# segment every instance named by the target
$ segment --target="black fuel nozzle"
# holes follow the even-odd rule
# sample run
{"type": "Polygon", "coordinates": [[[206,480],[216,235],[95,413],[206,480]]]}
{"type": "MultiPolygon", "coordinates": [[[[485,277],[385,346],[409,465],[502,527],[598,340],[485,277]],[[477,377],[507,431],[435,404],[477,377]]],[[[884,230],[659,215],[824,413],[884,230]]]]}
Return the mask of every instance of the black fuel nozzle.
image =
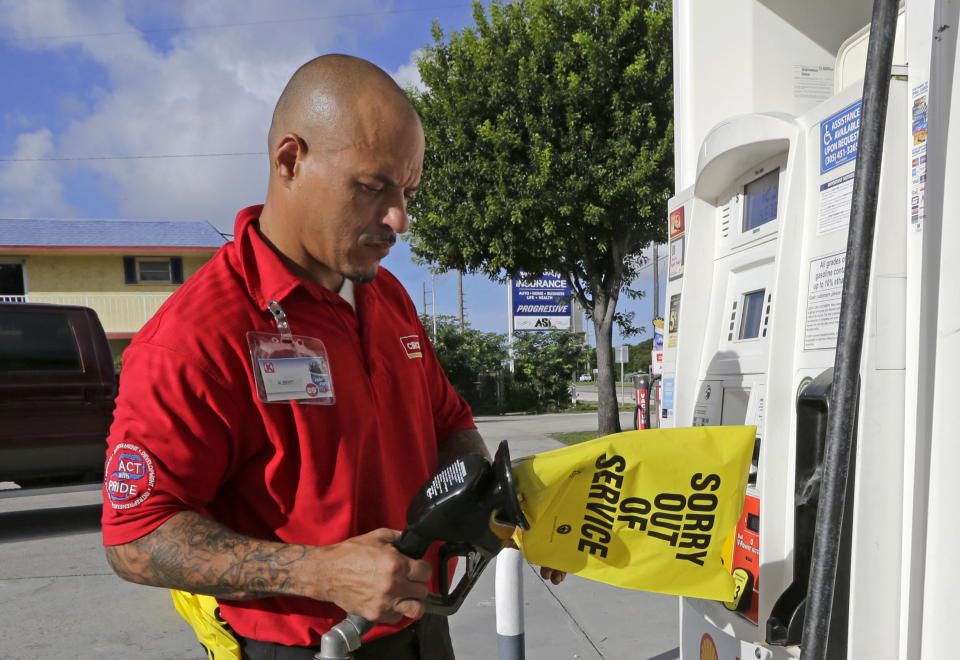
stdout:
{"type": "Polygon", "coordinates": [[[395,547],[409,557],[421,558],[433,542],[440,541],[450,544],[466,544],[476,551],[493,556],[502,548],[503,536],[495,533],[491,525],[498,525],[508,528],[511,534],[515,525],[527,530],[529,526],[521,510],[513,484],[508,445],[502,441],[492,465],[480,454],[468,454],[458,458],[443,468],[422,487],[409,506],[407,512],[407,527],[395,547]]]}
{"type": "MultiPolygon", "coordinates": [[[[513,481],[507,442],[501,441],[492,465],[483,455],[472,453],[459,457],[440,469],[420,490],[411,502],[407,511],[407,527],[395,545],[399,552],[413,558],[421,559],[434,542],[442,542],[439,551],[439,582],[441,593],[428,595],[424,605],[427,612],[448,616],[456,612],[490,560],[498,553],[515,528],[529,529],[529,524],[521,509],[513,481]],[[465,573],[454,588],[450,590],[449,559],[462,556],[466,561],[465,573]]],[[[320,652],[315,657],[321,660],[349,658],[349,653],[359,648],[360,640],[373,624],[355,615],[351,615],[322,637],[320,652]]]]}

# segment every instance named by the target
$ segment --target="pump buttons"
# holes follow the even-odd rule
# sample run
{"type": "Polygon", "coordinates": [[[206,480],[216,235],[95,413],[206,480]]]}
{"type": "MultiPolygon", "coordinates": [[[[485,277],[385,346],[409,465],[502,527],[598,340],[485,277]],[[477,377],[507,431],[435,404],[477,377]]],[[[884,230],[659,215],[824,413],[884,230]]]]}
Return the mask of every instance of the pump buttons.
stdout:
{"type": "Polygon", "coordinates": [[[733,600],[722,603],[729,611],[743,612],[748,611],[750,607],[753,593],[754,577],[747,569],[740,567],[735,569],[732,573],[735,585],[735,594],[733,600]]]}

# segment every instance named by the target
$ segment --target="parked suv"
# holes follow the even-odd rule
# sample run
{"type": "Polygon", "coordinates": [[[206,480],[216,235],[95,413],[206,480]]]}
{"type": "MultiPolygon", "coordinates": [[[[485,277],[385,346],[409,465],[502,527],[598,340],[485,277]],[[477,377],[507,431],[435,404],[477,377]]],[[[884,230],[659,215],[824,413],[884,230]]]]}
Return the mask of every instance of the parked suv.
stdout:
{"type": "Polygon", "coordinates": [[[96,312],[84,307],[21,303],[0,303],[0,481],[14,481],[23,486],[102,479],[107,434],[111,422],[117,386],[108,342],[96,312]]]}

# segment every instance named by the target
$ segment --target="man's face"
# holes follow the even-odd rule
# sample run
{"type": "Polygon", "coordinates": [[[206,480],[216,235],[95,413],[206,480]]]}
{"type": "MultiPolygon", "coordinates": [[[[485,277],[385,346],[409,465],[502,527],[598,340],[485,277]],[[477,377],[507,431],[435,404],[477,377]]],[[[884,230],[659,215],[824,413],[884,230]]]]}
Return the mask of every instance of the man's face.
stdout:
{"type": "Polygon", "coordinates": [[[307,153],[298,163],[300,171],[294,181],[299,221],[292,229],[298,233],[298,241],[304,252],[304,264],[314,280],[334,289],[339,288],[340,276],[362,283],[375,278],[380,261],[387,255],[397,236],[409,229],[406,201],[416,190],[420,180],[424,149],[423,131],[414,117],[381,117],[359,116],[347,134],[326,144],[307,145],[307,153]]]}

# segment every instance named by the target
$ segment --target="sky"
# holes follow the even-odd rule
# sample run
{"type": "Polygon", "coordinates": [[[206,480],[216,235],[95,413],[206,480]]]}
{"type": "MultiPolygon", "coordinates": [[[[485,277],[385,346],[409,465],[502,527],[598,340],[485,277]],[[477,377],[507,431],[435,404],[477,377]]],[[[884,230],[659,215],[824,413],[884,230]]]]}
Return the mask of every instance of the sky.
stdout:
{"type": "MultiPolygon", "coordinates": [[[[419,50],[432,42],[431,27],[435,20],[447,34],[473,25],[471,4],[450,0],[55,0],[0,0],[0,218],[207,220],[223,232],[232,232],[234,215],[243,207],[264,202],[267,178],[266,135],[274,105],[287,80],[301,64],[318,55],[338,51],[364,58],[383,68],[403,86],[422,85],[415,62],[419,50]]],[[[447,315],[458,314],[457,276],[454,271],[436,276],[412,261],[408,245],[401,240],[382,264],[400,277],[421,313],[426,289],[427,311],[447,315]]],[[[470,326],[488,332],[507,333],[507,286],[468,274],[463,279],[465,315],[470,326]]],[[[633,287],[649,293],[639,301],[622,298],[618,310],[636,313],[636,323],[648,329],[624,341],[634,344],[652,334],[652,268],[648,266],[633,287]]],[[[588,323],[590,344],[595,345],[592,324],[588,323]]],[[[661,311],[666,278],[661,276],[661,311]]],[[[615,328],[614,345],[623,341],[615,328]]],[[[662,273],[666,249],[660,250],[662,273]]]]}

